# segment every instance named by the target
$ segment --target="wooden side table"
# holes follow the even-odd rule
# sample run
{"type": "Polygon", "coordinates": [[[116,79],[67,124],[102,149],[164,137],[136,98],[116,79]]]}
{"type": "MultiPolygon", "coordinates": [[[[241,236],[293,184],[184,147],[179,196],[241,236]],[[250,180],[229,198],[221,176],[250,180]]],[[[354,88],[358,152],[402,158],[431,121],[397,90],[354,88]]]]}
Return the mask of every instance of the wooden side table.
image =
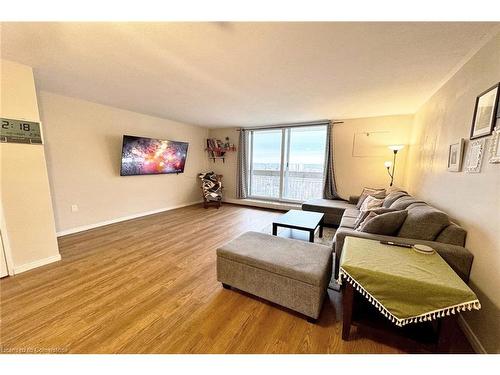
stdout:
{"type": "Polygon", "coordinates": [[[342,287],[343,321],[342,324],[342,339],[347,342],[350,337],[351,326],[355,326],[374,334],[379,337],[386,337],[392,340],[407,343],[412,346],[419,346],[425,351],[440,353],[449,353],[457,324],[457,315],[451,315],[440,319],[436,322],[437,327],[433,329],[429,327],[423,330],[422,335],[429,335],[423,339],[412,331],[418,331],[420,327],[407,327],[399,328],[368,319],[363,319],[358,321],[353,319],[356,309],[368,308],[370,306],[362,300],[355,298],[357,293],[351,284],[345,283],[342,287]],[[413,330],[407,328],[414,328],[413,330]]]}
{"type": "Polygon", "coordinates": [[[456,325],[456,319],[461,311],[479,309],[480,305],[475,294],[458,276],[438,254],[419,254],[412,249],[382,244],[378,241],[353,237],[347,237],[344,243],[339,272],[342,278],[343,310],[342,340],[349,340],[352,325],[399,339],[422,344],[426,350],[444,353],[449,351],[456,325]]]}

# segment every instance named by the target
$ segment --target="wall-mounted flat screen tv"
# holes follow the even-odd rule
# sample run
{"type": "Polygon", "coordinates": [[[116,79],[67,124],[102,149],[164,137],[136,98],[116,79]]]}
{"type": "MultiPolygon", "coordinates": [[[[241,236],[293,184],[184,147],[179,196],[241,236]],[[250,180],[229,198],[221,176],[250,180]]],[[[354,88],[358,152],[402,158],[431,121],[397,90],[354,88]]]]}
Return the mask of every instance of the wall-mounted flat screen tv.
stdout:
{"type": "Polygon", "coordinates": [[[166,140],[148,138],[125,135],[123,137],[121,168],[120,176],[162,174],[183,173],[185,166],[188,147],[188,143],[166,140]]]}

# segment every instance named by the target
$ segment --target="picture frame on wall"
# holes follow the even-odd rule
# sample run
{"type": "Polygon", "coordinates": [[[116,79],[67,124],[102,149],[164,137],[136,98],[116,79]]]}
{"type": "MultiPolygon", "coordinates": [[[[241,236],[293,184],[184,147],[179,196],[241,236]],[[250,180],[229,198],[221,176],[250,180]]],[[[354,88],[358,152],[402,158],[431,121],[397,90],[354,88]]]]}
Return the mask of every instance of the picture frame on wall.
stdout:
{"type": "Polygon", "coordinates": [[[499,85],[498,83],[477,96],[475,106],[470,136],[471,140],[483,137],[488,136],[492,133],[496,119],[498,105],[499,85]]]}
{"type": "Polygon", "coordinates": [[[489,163],[495,164],[496,163],[500,163],[500,119],[497,119],[497,124],[493,132],[493,135],[490,147],[490,152],[489,163]]]}
{"type": "Polygon", "coordinates": [[[447,170],[451,172],[457,172],[461,171],[464,146],[465,142],[462,137],[458,142],[450,145],[449,148],[448,163],[447,170]]]}
{"type": "Polygon", "coordinates": [[[465,166],[465,172],[470,173],[479,173],[481,170],[482,161],[484,156],[485,139],[475,140],[470,142],[468,149],[466,161],[465,166]]]}

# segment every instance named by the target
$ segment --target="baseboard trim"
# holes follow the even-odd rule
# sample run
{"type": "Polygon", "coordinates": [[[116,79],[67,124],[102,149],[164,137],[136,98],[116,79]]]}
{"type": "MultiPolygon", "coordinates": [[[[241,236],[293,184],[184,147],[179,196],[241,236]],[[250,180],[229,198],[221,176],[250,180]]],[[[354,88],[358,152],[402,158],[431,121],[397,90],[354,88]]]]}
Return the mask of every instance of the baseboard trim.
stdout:
{"type": "Polygon", "coordinates": [[[76,227],[56,232],[57,237],[60,237],[81,232],[100,227],[133,219],[146,216],[163,212],[189,206],[202,203],[201,199],[200,201],[194,201],[179,205],[157,209],[153,210],[130,215],[104,221],[92,224],[76,227]]]}
{"type": "Polygon", "coordinates": [[[279,210],[285,211],[293,209],[301,209],[301,204],[294,204],[277,202],[265,201],[261,201],[253,199],[239,199],[227,198],[222,201],[224,202],[239,205],[249,206],[279,210]]]}
{"type": "Polygon", "coordinates": [[[458,320],[458,324],[464,334],[468,340],[475,352],[479,354],[487,354],[487,352],[469,325],[464,318],[463,315],[459,315],[458,320]]]}
{"type": "Polygon", "coordinates": [[[61,256],[62,255],[58,254],[56,255],[38,260],[18,266],[13,267],[13,274],[16,275],[20,273],[28,271],[32,269],[36,268],[61,260],[61,256]]]}

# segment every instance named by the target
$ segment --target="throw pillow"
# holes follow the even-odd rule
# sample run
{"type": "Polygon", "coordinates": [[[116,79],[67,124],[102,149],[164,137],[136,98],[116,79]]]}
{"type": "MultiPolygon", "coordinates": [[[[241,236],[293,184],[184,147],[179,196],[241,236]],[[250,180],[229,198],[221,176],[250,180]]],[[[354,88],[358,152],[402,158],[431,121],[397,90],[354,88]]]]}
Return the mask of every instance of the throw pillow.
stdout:
{"type": "Polygon", "coordinates": [[[378,215],[372,212],[370,214],[360,226],[357,230],[363,232],[374,234],[385,235],[393,235],[398,232],[405,220],[408,214],[407,210],[400,210],[402,211],[397,211],[385,213],[378,215]]]}
{"type": "Polygon", "coordinates": [[[365,187],[362,192],[357,203],[356,208],[360,209],[365,199],[370,195],[376,198],[384,198],[386,194],[386,193],[385,189],[367,188],[365,187]]]}
{"type": "Polygon", "coordinates": [[[379,199],[370,195],[363,201],[363,203],[360,208],[360,211],[367,211],[376,208],[382,207],[384,200],[383,198],[379,199]]]}
{"type": "Polygon", "coordinates": [[[378,215],[373,211],[364,211],[365,213],[364,217],[362,217],[358,223],[355,223],[355,225],[354,229],[357,231],[361,231],[361,229],[366,223],[378,215]]]}

